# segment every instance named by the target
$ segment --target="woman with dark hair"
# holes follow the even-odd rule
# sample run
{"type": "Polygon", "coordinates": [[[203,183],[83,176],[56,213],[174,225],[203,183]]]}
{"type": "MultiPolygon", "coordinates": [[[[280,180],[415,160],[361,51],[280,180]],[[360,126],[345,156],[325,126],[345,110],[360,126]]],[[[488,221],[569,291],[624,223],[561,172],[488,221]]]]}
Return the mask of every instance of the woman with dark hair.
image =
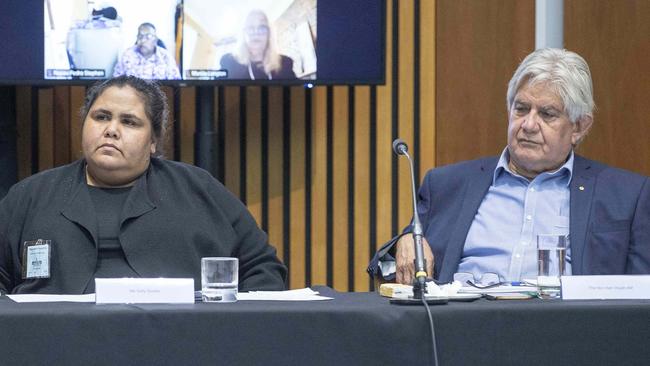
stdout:
{"type": "Polygon", "coordinates": [[[94,278],[129,277],[177,277],[194,278],[196,289],[200,286],[200,261],[202,257],[239,257],[239,290],[281,290],[285,288],[286,269],[244,205],[207,172],[194,166],[159,158],[168,116],[168,109],[165,95],[156,83],[130,76],[105,80],[89,89],[82,110],[82,140],[83,158],[71,164],[42,172],[17,183],[0,203],[0,291],[12,293],[58,293],[73,294],[94,292],[94,278]]]}

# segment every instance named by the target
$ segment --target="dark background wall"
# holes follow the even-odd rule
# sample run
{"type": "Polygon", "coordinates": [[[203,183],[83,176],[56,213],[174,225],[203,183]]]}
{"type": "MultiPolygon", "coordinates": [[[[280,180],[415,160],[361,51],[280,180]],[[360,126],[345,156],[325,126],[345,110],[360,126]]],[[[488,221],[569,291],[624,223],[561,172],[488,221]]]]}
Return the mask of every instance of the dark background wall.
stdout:
{"type": "MultiPolygon", "coordinates": [[[[324,283],[342,291],[364,291],[372,288],[364,267],[374,250],[409,222],[411,212],[408,166],[391,154],[391,141],[398,136],[408,141],[417,162],[418,180],[431,167],[498,153],[505,147],[507,117],[504,97],[508,81],[520,60],[534,49],[534,0],[387,0],[386,84],[381,86],[320,86],[310,90],[298,87],[215,87],[214,129],[218,131],[217,152],[218,178],[246,203],[290,269],[290,287],[295,288],[324,283]]],[[[650,148],[647,143],[650,85],[647,69],[650,64],[650,2],[643,0],[605,1],[565,0],[565,46],[583,55],[592,68],[597,108],[594,130],[579,150],[584,155],[646,175],[650,174],[650,148]]],[[[1,170],[15,180],[80,157],[80,124],[77,114],[85,91],[83,87],[46,87],[19,86],[0,89],[0,124],[15,121],[16,159],[11,158],[12,127],[3,127],[1,170]]],[[[193,163],[196,104],[196,88],[165,88],[173,107],[174,121],[165,147],[169,158],[193,163]]]]}
{"type": "Polygon", "coordinates": [[[4,86],[0,88],[0,197],[4,197],[11,185],[15,183],[17,178],[16,130],[15,99],[15,87],[4,86]]]}

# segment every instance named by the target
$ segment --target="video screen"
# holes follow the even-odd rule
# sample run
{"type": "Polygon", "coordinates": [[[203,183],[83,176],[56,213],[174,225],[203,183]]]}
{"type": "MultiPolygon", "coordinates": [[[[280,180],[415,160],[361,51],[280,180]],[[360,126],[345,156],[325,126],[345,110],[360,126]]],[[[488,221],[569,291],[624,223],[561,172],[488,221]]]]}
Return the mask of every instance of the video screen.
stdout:
{"type": "Polygon", "coordinates": [[[5,46],[0,54],[0,84],[53,85],[87,85],[94,81],[126,74],[159,81],[168,85],[270,85],[375,84],[384,82],[385,68],[386,0],[11,0],[0,2],[0,44],[5,46]]]}
{"type": "Polygon", "coordinates": [[[99,79],[128,74],[148,79],[167,80],[180,79],[179,45],[177,41],[180,29],[177,24],[183,0],[121,0],[99,1],[55,0],[44,0],[44,79],[99,79]]]}
{"type": "Polygon", "coordinates": [[[286,80],[299,79],[312,80],[317,78],[317,57],[316,53],[317,31],[317,0],[312,0],[185,0],[183,8],[183,25],[182,78],[188,80],[210,80],[223,79],[246,80],[286,80]]]}

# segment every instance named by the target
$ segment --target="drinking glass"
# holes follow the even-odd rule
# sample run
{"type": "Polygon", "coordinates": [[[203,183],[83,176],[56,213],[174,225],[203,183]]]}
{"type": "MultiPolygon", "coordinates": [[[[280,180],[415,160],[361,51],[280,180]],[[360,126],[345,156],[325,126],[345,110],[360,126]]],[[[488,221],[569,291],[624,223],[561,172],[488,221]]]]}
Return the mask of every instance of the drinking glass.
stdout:
{"type": "Polygon", "coordinates": [[[566,259],[567,239],[566,235],[553,235],[543,234],[537,236],[537,257],[538,269],[537,284],[540,297],[547,299],[552,298],[559,298],[561,295],[561,276],[565,275],[566,259]]]}
{"type": "Polygon", "coordinates": [[[233,302],[237,301],[238,283],[238,259],[229,257],[206,257],[201,259],[202,300],[204,302],[233,302]]]}

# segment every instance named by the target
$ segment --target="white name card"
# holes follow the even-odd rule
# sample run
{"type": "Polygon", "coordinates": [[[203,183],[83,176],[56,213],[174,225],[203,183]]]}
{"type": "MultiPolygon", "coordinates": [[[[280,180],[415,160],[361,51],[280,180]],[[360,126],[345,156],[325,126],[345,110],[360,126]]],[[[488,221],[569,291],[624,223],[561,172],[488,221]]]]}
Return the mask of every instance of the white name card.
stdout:
{"type": "Polygon", "coordinates": [[[576,276],[563,276],[561,280],[562,288],[562,300],[568,300],[607,299],[650,299],[650,275],[586,275],[582,276],[578,275],[576,276]]]}
{"type": "Polygon", "coordinates": [[[96,292],[96,304],[147,303],[172,303],[176,304],[185,303],[194,303],[194,280],[190,278],[95,278],[96,292]]]}

